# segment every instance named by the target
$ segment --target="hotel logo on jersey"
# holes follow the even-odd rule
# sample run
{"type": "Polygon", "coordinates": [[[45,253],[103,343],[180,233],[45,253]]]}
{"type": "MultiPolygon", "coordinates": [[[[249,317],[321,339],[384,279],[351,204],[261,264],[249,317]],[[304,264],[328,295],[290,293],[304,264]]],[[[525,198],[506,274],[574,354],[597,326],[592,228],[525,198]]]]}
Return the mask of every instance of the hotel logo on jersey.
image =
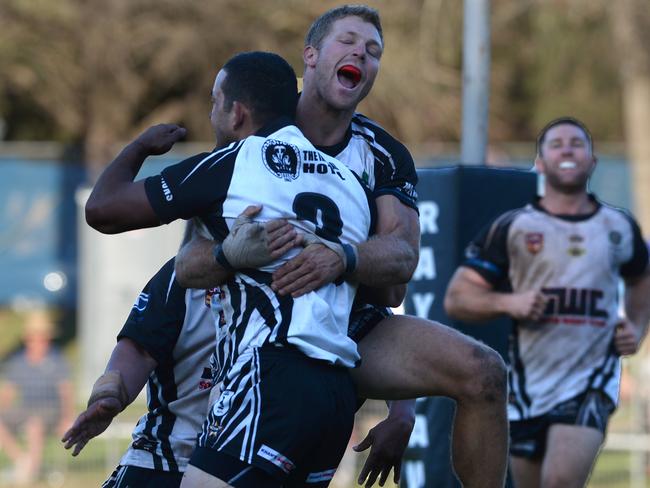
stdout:
{"type": "Polygon", "coordinates": [[[281,141],[269,139],[264,144],[262,148],[262,158],[265,165],[268,170],[277,177],[287,181],[295,180],[300,174],[301,163],[299,150],[296,146],[281,141]]]}

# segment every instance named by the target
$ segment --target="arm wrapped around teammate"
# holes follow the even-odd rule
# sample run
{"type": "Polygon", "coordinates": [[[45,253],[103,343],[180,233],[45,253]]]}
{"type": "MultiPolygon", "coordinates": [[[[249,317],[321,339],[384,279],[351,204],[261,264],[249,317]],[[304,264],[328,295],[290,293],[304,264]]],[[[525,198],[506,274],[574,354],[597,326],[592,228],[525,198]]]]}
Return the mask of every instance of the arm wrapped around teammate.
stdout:
{"type": "Polygon", "coordinates": [[[228,269],[234,270],[248,268],[258,268],[266,265],[273,261],[268,245],[268,240],[264,223],[253,221],[252,217],[260,212],[262,206],[249,206],[235,221],[228,236],[224,240],[222,244],[217,244],[215,251],[215,258],[219,264],[228,269]]]}
{"type": "Polygon", "coordinates": [[[358,251],[356,246],[351,244],[343,244],[332,242],[310,233],[305,233],[302,238],[304,247],[314,244],[320,244],[326,246],[337,254],[340,258],[344,266],[345,274],[351,274],[356,270],[358,261],[358,251]]]}

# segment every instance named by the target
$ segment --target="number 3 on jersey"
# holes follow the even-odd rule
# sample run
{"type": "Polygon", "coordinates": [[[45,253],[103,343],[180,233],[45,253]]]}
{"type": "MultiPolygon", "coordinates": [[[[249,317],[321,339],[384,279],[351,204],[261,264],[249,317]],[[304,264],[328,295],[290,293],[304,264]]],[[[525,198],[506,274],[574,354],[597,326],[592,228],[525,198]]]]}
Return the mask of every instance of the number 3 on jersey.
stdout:
{"type": "Polygon", "coordinates": [[[325,239],[333,242],[340,243],[339,237],[342,235],[343,225],[340,215],[339,208],[333,200],[322,194],[310,192],[304,192],[296,195],[293,204],[293,211],[296,215],[298,219],[306,220],[313,223],[316,227],[315,234],[325,239]]]}

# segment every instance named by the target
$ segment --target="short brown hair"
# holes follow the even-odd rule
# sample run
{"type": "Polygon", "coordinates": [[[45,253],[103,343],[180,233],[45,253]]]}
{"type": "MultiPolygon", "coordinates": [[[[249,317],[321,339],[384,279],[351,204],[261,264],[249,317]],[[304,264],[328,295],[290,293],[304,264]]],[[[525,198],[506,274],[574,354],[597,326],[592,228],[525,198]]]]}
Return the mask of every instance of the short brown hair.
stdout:
{"type": "Polygon", "coordinates": [[[371,24],[377,29],[380,38],[383,44],[383,35],[379,13],[376,9],[370,7],[365,5],[344,5],[332,9],[326,12],[316,19],[311,26],[305,38],[305,46],[312,46],[319,49],[323,40],[330,31],[334,22],[340,19],[353,16],[358,17],[371,24]]]}
{"type": "Polygon", "coordinates": [[[569,116],[563,116],[555,119],[546,124],[542,130],[539,133],[537,137],[537,155],[541,155],[541,150],[547,133],[551,129],[557,126],[566,124],[574,126],[580,129],[584,133],[589,145],[592,155],[594,150],[592,137],[590,132],[584,123],[577,119],[569,116]]]}

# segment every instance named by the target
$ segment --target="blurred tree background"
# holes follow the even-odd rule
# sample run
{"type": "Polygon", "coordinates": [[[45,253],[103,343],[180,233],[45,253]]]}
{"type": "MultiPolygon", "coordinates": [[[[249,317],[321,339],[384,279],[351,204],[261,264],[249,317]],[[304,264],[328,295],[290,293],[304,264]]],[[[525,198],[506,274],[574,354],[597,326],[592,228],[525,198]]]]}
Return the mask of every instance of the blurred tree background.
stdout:
{"type": "MultiPolygon", "coordinates": [[[[189,140],[208,141],[212,139],[207,118],[211,85],[218,67],[236,51],[258,49],[276,51],[288,59],[300,74],[303,37],[311,21],[323,11],[341,2],[294,0],[111,0],[3,0],[0,4],[0,112],[6,140],[52,140],[67,143],[90,169],[91,179],[114,153],[113,144],[130,138],[150,124],[166,121],[182,123],[189,129],[189,140]]],[[[490,142],[532,140],[541,126],[552,117],[569,113],[586,121],[597,141],[627,141],[632,159],[649,161],[650,99],[650,11],[646,0],[492,0],[492,63],[490,117],[490,142]]],[[[458,141],[460,136],[462,24],[462,2],[455,0],[372,0],[367,2],[381,11],[387,45],[378,82],[361,109],[419,152],[436,143],[458,141]]],[[[645,176],[645,167],[634,170],[645,176]]]]}

